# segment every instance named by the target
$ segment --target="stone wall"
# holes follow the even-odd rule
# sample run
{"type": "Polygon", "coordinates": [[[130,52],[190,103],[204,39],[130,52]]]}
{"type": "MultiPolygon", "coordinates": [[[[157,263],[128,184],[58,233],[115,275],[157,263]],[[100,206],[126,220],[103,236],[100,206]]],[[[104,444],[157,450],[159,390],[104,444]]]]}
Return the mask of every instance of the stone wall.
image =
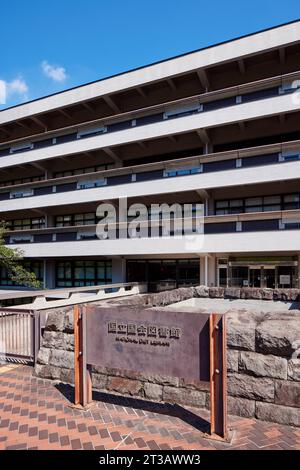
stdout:
{"type": "MultiPolygon", "coordinates": [[[[268,313],[230,310],[227,314],[228,380],[228,413],[296,426],[300,426],[300,357],[300,311],[268,313]]],[[[139,373],[93,366],[92,371],[93,387],[98,390],[135,397],[158,401],[172,402],[199,407],[209,407],[209,388],[207,384],[170,377],[162,377],[157,375],[145,376],[139,373]]],[[[72,308],[50,310],[35,370],[38,376],[58,380],[73,384],[74,345],[72,308]]],[[[158,306],[167,305],[194,297],[219,297],[231,295],[235,298],[246,298],[235,296],[248,295],[265,295],[265,289],[234,289],[207,288],[202,286],[195,288],[183,288],[157,294],[148,294],[137,296],[114,302],[145,306],[158,306]]],[[[280,290],[272,292],[272,298],[277,295],[282,300],[283,296],[289,296],[289,300],[298,300],[300,291],[290,290],[280,290]]]]}

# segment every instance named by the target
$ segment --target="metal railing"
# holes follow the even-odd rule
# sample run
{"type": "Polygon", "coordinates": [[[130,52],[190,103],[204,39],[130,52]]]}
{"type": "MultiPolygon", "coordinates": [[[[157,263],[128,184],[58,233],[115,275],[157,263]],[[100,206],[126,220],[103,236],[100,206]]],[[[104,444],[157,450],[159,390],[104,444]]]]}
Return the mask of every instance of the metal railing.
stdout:
{"type": "MultiPolygon", "coordinates": [[[[102,127],[110,124],[128,122],[119,120],[122,118],[128,118],[128,120],[133,120],[144,116],[145,114],[151,116],[150,112],[163,113],[171,107],[178,106],[198,100],[203,103],[207,103],[215,101],[225,98],[243,95],[257,91],[266,90],[272,87],[276,87],[280,88],[287,82],[297,81],[300,75],[300,70],[254,81],[194,95],[148,106],[133,110],[112,115],[89,120],[82,123],[66,126],[49,131],[38,133],[24,137],[8,140],[4,143],[0,143],[0,150],[6,149],[7,145],[17,143],[34,139],[33,144],[36,139],[42,137],[46,140],[67,135],[65,131],[70,131],[77,133],[80,129],[84,128],[88,125],[91,126],[98,125],[102,127]]],[[[296,87],[292,90],[296,91],[296,87]]],[[[287,94],[288,88],[285,92],[287,94]]]]}
{"type": "Polygon", "coordinates": [[[3,362],[30,363],[35,361],[38,351],[40,343],[40,320],[38,312],[34,312],[29,310],[11,309],[0,307],[0,363],[3,362]]]}

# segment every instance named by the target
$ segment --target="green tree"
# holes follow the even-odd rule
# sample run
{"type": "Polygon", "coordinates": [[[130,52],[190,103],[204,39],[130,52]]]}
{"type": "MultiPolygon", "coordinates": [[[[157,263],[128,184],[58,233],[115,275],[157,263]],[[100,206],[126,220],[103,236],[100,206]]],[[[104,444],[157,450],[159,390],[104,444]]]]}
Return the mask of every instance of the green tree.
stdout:
{"type": "Polygon", "coordinates": [[[41,287],[40,283],[37,279],[35,274],[28,271],[24,268],[20,262],[23,258],[23,254],[22,250],[18,249],[12,249],[5,246],[5,242],[4,237],[7,230],[6,222],[0,222],[0,267],[4,267],[7,271],[9,276],[13,282],[16,282],[16,284],[21,285],[28,287],[40,288],[41,287]]]}

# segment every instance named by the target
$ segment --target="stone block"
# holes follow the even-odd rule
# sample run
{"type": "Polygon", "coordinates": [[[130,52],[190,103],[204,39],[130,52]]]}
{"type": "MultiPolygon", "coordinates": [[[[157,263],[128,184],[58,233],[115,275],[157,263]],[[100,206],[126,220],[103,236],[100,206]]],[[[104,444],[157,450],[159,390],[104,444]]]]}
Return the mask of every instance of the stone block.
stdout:
{"type": "Polygon", "coordinates": [[[258,378],[245,375],[241,374],[228,374],[228,391],[229,395],[237,397],[246,398],[250,400],[260,400],[264,401],[273,402],[274,400],[274,381],[270,379],[264,378],[258,378]]]}
{"type": "Polygon", "coordinates": [[[287,359],[272,355],[266,355],[258,353],[245,351],[241,351],[239,361],[239,372],[259,377],[267,377],[281,379],[287,379],[287,359]]]}
{"type": "Polygon", "coordinates": [[[121,394],[133,396],[142,396],[143,394],[143,385],[140,381],[128,379],[120,377],[108,377],[107,386],[107,390],[117,392],[121,394]]]}
{"type": "Polygon", "coordinates": [[[57,349],[61,349],[69,351],[73,351],[74,349],[74,335],[61,332],[53,331],[47,331],[47,329],[44,333],[42,343],[45,348],[57,349]]]}
{"type": "Polygon", "coordinates": [[[144,390],[145,398],[152,400],[158,401],[162,401],[163,397],[163,387],[160,385],[152,383],[144,383],[144,390]]]}
{"type": "Polygon", "coordinates": [[[220,287],[209,287],[209,297],[212,298],[224,298],[224,288],[220,287]]]}
{"type": "Polygon", "coordinates": [[[240,288],[236,288],[230,287],[232,288],[225,288],[224,292],[224,296],[225,298],[234,299],[239,299],[241,295],[241,290],[240,288]]]}
{"type": "Polygon", "coordinates": [[[238,372],[238,366],[239,356],[240,352],[236,350],[227,349],[227,370],[230,372],[238,372]]]}
{"type": "Polygon", "coordinates": [[[250,418],[255,416],[255,401],[242,398],[228,396],[228,413],[231,414],[239,416],[244,417],[250,418]]]}
{"type": "Polygon", "coordinates": [[[273,300],[273,289],[269,289],[266,288],[262,289],[262,300],[273,300]]]}
{"type": "Polygon", "coordinates": [[[70,384],[74,384],[74,370],[61,368],[60,376],[60,380],[65,383],[70,384]]]}
{"type": "Polygon", "coordinates": [[[51,350],[43,347],[41,347],[38,353],[37,362],[38,364],[47,365],[49,362],[50,354],[51,350]]]}
{"type": "Polygon", "coordinates": [[[291,426],[300,426],[300,409],[275,404],[258,402],[256,404],[256,418],[261,420],[273,422],[291,426]]]}
{"type": "Polygon", "coordinates": [[[49,312],[46,325],[46,330],[57,331],[61,331],[61,333],[64,329],[64,326],[65,312],[62,310],[53,310],[49,312]]]}
{"type": "Polygon", "coordinates": [[[209,296],[209,288],[206,286],[197,286],[195,287],[194,288],[194,293],[195,297],[204,298],[210,297],[209,296]]]}
{"type": "Polygon", "coordinates": [[[202,408],[206,407],[206,398],[207,394],[204,392],[182,388],[178,388],[166,386],[163,389],[163,401],[171,403],[175,403],[202,408]]]}
{"type": "Polygon", "coordinates": [[[180,379],[180,382],[178,386],[186,388],[188,388],[201,391],[210,391],[210,387],[209,382],[204,382],[190,379],[180,379]]]}
{"type": "Polygon", "coordinates": [[[272,317],[262,322],[263,323],[256,328],[256,350],[261,353],[287,357],[290,358],[297,347],[296,343],[300,338],[300,322],[298,318],[290,317],[287,313],[286,315],[282,314],[280,318],[272,319],[272,317]]]}
{"type": "Polygon", "coordinates": [[[241,289],[240,298],[243,299],[248,299],[261,300],[262,298],[262,290],[259,288],[243,288],[241,289]]]}
{"type": "Polygon", "coordinates": [[[49,365],[45,365],[37,364],[35,366],[35,373],[38,377],[50,379],[55,380],[60,380],[61,374],[61,369],[62,368],[49,365]]]}
{"type": "Polygon", "coordinates": [[[92,387],[98,390],[102,390],[106,389],[108,377],[105,375],[96,373],[92,373],[91,375],[92,381],[92,387]]]}
{"type": "Polygon", "coordinates": [[[291,381],[277,381],[275,384],[275,403],[282,405],[295,407],[300,408],[300,383],[295,382],[291,381]]]}
{"type": "Polygon", "coordinates": [[[228,319],[227,336],[227,344],[229,348],[234,349],[255,351],[255,323],[250,320],[247,323],[238,319],[228,319]]]}
{"type": "Polygon", "coordinates": [[[74,353],[67,351],[56,349],[52,349],[50,355],[49,364],[52,366],[60,367],[68,369],[73,369],[74,367],[74,353]]]}
{"type": "Polygon", "coordinates": [[[299,381],[300,383],[300,359],[292,359],[288,361],[288,379],[295,381],[299,381]]]}
{"type": "Polygon", "coordinates": [[[73,313],[73,309],[72,309],[65,312],[64,325],[64,332],[67,333],[72,334],[74,331],[74,322],[73,313]]]}

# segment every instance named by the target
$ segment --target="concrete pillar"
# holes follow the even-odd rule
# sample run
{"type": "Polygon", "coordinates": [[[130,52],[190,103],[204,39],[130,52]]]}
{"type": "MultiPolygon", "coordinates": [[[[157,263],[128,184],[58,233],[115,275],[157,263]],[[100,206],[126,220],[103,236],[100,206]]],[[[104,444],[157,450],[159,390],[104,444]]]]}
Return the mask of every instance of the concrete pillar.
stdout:
{"type": "Polygon", "coordinates": [[[44,288],[49,289],[51,289],[55,288],[55,260],[51,259],[48,259],[44,260],[44,288]]]}
{"type": "Polygon", "coordinates": [[[207,254],[204,259],[204,283],[206,286],[210,285],[208,284],[209,280],[208,272],[209,266],[209,258],[207,254]]]}
{"type": "Polygon", "coordinates": [[[298,256],[298,288],[300,288],[300,253],[298,256]]]}
{"type": "Polygon", "coordinates": [[[215,286],[216,286],[216,259],[214,254],[211,254],[209,258],[208,256],[208,272],[207,276],[208,278],[208,282],[206,285],[210,286],[208,287],[215,286]]]}
{"type": "Polygon", "coordinates": [[[200,257],[200,285],[205,285],[205,259],[204,257],[200,257]]]}
{"type": "Polygon", "coordinates": [[[126,260],[123,258],[112,258],[112,283],[122,283],[126,282],[126,260]]]}

